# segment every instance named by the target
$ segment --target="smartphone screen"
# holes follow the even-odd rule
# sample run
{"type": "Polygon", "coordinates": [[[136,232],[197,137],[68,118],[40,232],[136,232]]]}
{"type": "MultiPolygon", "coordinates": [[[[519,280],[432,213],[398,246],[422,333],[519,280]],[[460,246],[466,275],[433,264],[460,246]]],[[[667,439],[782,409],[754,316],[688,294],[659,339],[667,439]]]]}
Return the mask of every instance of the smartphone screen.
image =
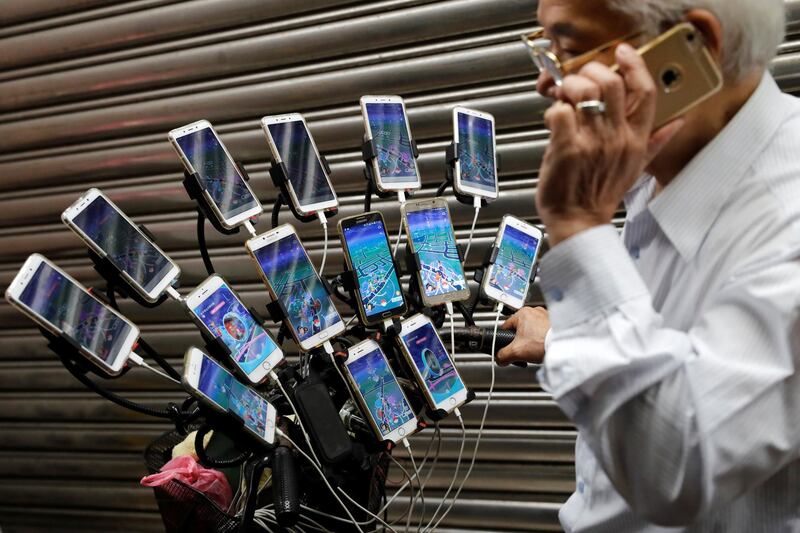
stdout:
{"type": "Polygon", "coordinates": [[[292,234],[253,252],[263,272],[277,296],[279,302],[298,338],[301,342],[340,322],[341,318],[296,235],[292,234]]]}
{"type": "Polygon", "coordinates": [[[472,187],[491,193],[495,193],[497,189],[496,177],[494,135],[492,122],[487,119],[458,112],[458,136],[459,140],[458,151],[460,178],[462,182],[472,187]]]}
{"type": "Polygon", "coordinates": [[[506,226],[498,250],[496,262],[492,265],[488,282],[489,286],[516,299],[524,302],[527,296],[527,290],[531,273],[539,244],[539,239],[507,224],[506,226]]]}
{"type": "Polygon", "coordinates": [[[385,183],[405,183],[418,180],[417,170],[410,139],[407,121],[403,105],[399,103],[366,103],[367,115],[371,133],[377,149],[377,160],[381,180],[385,183]]]}
{"type": "Polygon", "coordinates": [[[277,345],[263,327],[256,322],[246,308],[236,297],[227,285],[223,284],[192,310],[215,338],[221,338],[230,351],[233,359],[247,376],[253,372],[277,349],[277,345]]]}
{"type": "Polygon", "coordinates": [[[131,277],[149,295],[172,269],[173,265],[168,258],[136,229],[102,196],[97,196],[90,204],[71,220],[91,240],[108,255],[112,262],[131,277]]]}
{"type": "Polygon", "coordinates": [[[457,372],[453,363],[431,324],[427,323],[420,327],[401,337],[402,342],[410,355],[414,365],[421,375],[426,387],[437,405],[466,387],[457,372]]]}
{"type": "Polygon", "coordinates": [[[20,295],[19,301],[28,307],[108,365],[114,367],[119,358],[127,358],[129,353],[119,353],[131,333],[131,325],[89,295],[78,286],[59,272],[45,263],[41,263],[20,295]]]}
{"type": "Polygon", "coordinates": [[[177,138],[176,141],[194,170],[199,173],[201,179],[211,198],[221,212],[224,219],[230,219],[259,206],[258,201],[249,190],[234,163],[225,151],[215,133],[211,128],[205,128],[200,130],[177,138]]]}
{"type": "Polygon", "coordinates": [[[198,390],[221,409],[227,411],[229,407],[229,400],[232,390],[233,383],[236,383],[232,375],[210,358],[204,355],[201,360],[200,373],[198,383],[198,390]]]}
{"type": "Polygon", "coordinates": [[[419,255],[421,267],[420,275],[423,289],[428,297],[442,295],[467,289],[467,284],[460,259],[448,212],[445,207],[435,207],[428,209],[407,212],[408,228],[415,252],[419,255]]]}
{"type": "Polygon", "coordinates": [[[384,355],[380,349],[376,349],[346,365],[372,418],[379,429],[382,436],[385,437],[405,424],[415,416],[393,374],[384,355]]]}
{"type": "Polygon", "coordinates": [[[404,299],[383,222],[380,217],[349,226],[343,226],[342,230],[354,272],[356,276],[363,307],[367,318],[379,317],[387,312],[404,306],[404,299]]]}
{"type": "Polygon", "coordinates": [[[308,129],[303,121],[298,121],[271,123],[268,128],[281,159],[285,163],[289,180],[298,199],[299,204],[303,206],[333,201],[335,197],[313,145],[308,129]]]}
{"type": "Polygon", "coordinates": [[[246,426],[253,432],[262,438],[266,432],[269,403],[262,397],[250,389],[233,380],[231,390],[231,395],[229,399],[229,407],[232,412],[243,421],[246,426]]]}

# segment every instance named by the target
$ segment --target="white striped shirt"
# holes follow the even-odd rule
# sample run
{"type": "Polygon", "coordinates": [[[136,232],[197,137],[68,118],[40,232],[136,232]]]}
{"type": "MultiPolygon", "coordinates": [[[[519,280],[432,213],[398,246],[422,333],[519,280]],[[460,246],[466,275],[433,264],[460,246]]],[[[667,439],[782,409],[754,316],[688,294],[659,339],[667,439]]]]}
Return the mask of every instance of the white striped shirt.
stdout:
{"type": "Polygon", "coordinates": [[[569,532],[800,532],[800,215],[800,100],[782,93],[768,73],[755,93],[725,129],[654,199],[654,178],[643,177],[625,199],[628,213],[622,240],[611,225],[588,230],[554,247],[542,261],[541,278],[553,328],[540,380],[580,430],[576,450],[577,489],[559,513],[562,524],[569,532]]]}

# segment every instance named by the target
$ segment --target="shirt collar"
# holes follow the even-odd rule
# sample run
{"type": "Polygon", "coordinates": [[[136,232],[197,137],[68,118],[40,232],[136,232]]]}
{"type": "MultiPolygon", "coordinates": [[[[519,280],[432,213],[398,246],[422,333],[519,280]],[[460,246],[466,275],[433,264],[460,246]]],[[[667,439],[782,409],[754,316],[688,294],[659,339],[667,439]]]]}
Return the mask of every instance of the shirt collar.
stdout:
{"type": "Polygon", "coordinates": [[[784,112],[779,102],[782,93],[770,74],[766,73],[756,91],[726,127],[710,142],[650,204],[648,208],[661,229],[685,260],[689,261],[693,258],[730,195],[782,123],[784,112]]]}

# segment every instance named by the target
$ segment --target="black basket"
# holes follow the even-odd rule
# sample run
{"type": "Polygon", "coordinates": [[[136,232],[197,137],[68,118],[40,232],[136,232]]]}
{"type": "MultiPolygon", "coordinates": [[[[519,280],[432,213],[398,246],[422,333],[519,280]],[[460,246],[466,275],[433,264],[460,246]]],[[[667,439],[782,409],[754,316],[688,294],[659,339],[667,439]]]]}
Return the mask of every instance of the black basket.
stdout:
{"type": "MultiPolygon", "coordinates": [[[[214,502],[202,493],[182,482],[174,480],[164,485],[153,488],[165,528],[167,533],[189,532],[198,533],[234,533],[239,527],[239,521],[236,517],[225,512],[214,502]]],[[[172,448],[187,437],[174,430],[164,434],[152,442],[145,450],[145,462],[150,474],[158,472],[171,458],[172,448]]],[[[188,432],[194,431],[198,427],[189,427],[188,432]]]]}

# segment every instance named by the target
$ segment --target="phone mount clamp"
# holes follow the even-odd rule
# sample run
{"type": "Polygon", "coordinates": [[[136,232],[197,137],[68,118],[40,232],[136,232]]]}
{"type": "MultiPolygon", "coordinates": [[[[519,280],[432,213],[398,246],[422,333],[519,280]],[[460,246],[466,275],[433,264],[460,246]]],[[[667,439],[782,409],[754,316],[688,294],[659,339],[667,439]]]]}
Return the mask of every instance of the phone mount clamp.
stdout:
{"type": "MultiPolygon", "coordinates": [[[[204,265],[208,274],[212,275],[216,272],[213,266],[208,250],[205,233],[205,220],[209,221],[218,233],[225,235],[233,235],[239,233],[240,228],[238,226],[234,228],[230,229],[224,227],[215,215],[204,194],[206,188],[198,172],[191,173],[184,171],[183,185],[190,199],[195,201],[197,209],[197,233],[198,245],[204,265]]],[[[243,164],[237,160],[236,164],[246,182],[250,179],[243,164]]]]}
{"type": "MultiPolygon", "coordinates": [[[[373,167],[373,161],[378,158],[379,151],[374,139],[367,139],[363,144],[361,149],[362,155],[362,159],[365,163],[364,174],[366,182],[365,198],[364,203],[364,212],[371,211],[372,194],[376,195],[379,199],[387,199],[397,195],[396,191],[382,191],[377,187],[377,183],[373,167]]],[[[414,159],[419,159],[419,150],[415,139],[410,140],[412,152],[414,159]]],[[[405,192],[408,199],[412,196],[411,192],[405,192]]]]}
{"type": "Polygon", "coordinates": [[[170,404],[166,409],[150,407],[126,399],[107,389],[88,376],[89,372],[103,379],[115,379],[125,374],[131,368],[126,366],[120,375],[114,376],[107,374],[87,361],[81,350],[79,343],[65,334],[55,334],[43,328],[39,328],[42,334],[48,342],[48,347],[59,359],[63,365],[79,382],[92,391],[119,406],[149,416],[171,420],[179,430],[197,416],[198,411],[188,412],[184,409],[179,409],[174,404],[170,404]]]}
{"type": "MultiPolygon", "coordinates": [[[[452,141],[446,150],[445,180],[441,183],[436,192],[436,197],[442,197],[448,188],[452,188],[456,199],[463,204],[471,206],[475,205],[474,200],[472,196],[459,193],[455,188],[455,165],[459,158],[459,143],[452,141]]],[[[485,208],[490,201],[486,198],[481,198],[481,207],[485,208]]],[[[496,168],[499,169],[499,153],[496,157],[496,168]]]]}
{"type": "MultiPolygon", "coordinates": [[[[117,308],[115,296],[118,292],[121,296],[129,298],[145,308],[154,308],[159,306],[169,298],[165,292],[159,299],[154,302],[150,302],[143,298],[137,290],[133,287],[128,279],[123,275],[124,267],[108,255],[101,256],[93,250],[89,248],[88,255],[92,262],[94,270],[107,282],[107,289],[106,293],[112,307],[117,308]]],[[[143,225],[139,224],[138,227],[141,232],[152,241],[156,242],[154,235],[143,225]]],[[[177,280],[173,283],[173,287],[177,287],[177,280]]]]}
{"type": "MultiPolygon", "coordinates": [[[[272,209],[271,220],[271,224],[273,229],[279,225],[279,218],[281,209],[285,205],[289,208],[294,217],[302,223],[308,223],[318,220],[317,214],[305,215],[300,213],[289,199],[291,198],[289,190],[289,179],[288,170],[284,161],[279,163],[271,158],[269,172],[273,183],[279,192],[272,209]]],[[[331,168],[325,156],[320,155],[320,160],[327,176],[330,177],[331,173],[331,168]]],[[[334,208],[326,211],[326,216],[329,218],[338,214],[338,208],[334,208]]]]}
{"type": "MultiPolygon", "coordinates": [[[[420,285],[421,282],[416,273],[422,271],[422,265],[419,254],[412,251],[410,244],[406,242],[405,249],[405,254],[406,272],[410,274],[409,287],[409,301],[416,311],[424,314],[432,320],[437,329],[443,326],[445,319],[445,311],[443,305],[439,305],[433,308],[425,307],[422,300],[422,291],[426,289],[420,285]]],[[[456,248],[458,253],[459,261],[463,263],[463,250],[460,244],[456,248]]],[[[458,306],[458,302],[454,305],[458,306]]]]}

